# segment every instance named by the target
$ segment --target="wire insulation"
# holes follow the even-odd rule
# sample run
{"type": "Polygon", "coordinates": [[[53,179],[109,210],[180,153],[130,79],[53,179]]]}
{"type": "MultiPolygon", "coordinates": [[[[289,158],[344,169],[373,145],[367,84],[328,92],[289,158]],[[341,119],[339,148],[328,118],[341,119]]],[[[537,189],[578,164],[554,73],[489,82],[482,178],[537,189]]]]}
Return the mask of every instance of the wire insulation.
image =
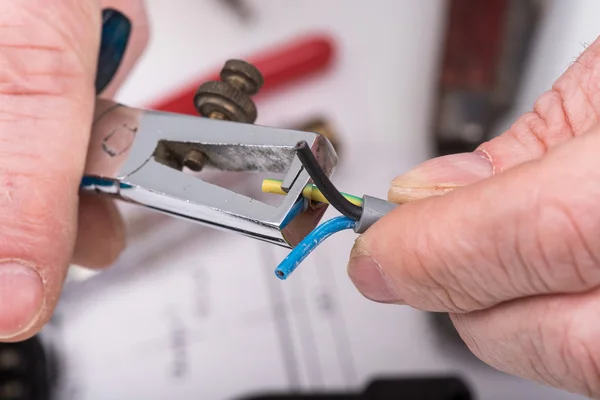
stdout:
{"type": "Polygon", "coordinates": [[[296,145],[295,150],[296,154],[313,181],[313,182],[330,204],[342,214],[356,221],[359,220],[362,214],[362,208],[352,203],[343,196],[335,187],[321,168],[306,141],[301,141],[296,145]]]}
{"type": "Polygon", "coordinates": [[[349,229],[353,229],[356,223],[353,219],[345,216],[340,216],[331,219],[323,223],[306,236],[288,255],[279,265],[274,272],[279,279],[284,280],[299,266],[301,262],[325,240],[332,235],[338,232],[349,229]]]}
{"type": "MultiPolygon", "coordinates": [[[[328,203],[327,199],[323,195],[321,191],[313,184],[307,184],[303,190],[303,197],[310,200],[317,202],[324,203],[328,203]]],[[[286,195],[286,192],[281,188],[282,184],[282,180],[270,179],[264,179],[262,185],[262,192],[267,193],[282,195],[286,195]]],[[[345,193],[341,193],[345,198],[352,203],[358,206],[362,206],[363,202],[362,198],[352,195],[345,193]]]]}

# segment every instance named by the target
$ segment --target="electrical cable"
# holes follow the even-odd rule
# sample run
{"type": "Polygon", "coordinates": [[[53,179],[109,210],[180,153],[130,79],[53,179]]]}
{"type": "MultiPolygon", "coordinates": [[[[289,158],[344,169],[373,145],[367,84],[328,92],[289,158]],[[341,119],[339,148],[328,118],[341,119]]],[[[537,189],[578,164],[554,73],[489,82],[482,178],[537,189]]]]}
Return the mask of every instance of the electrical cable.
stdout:
{"type": "Polygon", "coordinates": [[[336,233],[345,230],[354,228],[356,223],[352,218],[345,216],[338,216],[325,222],[316,228],[303,239],[288,255],[279,265],[275,270],[275,275],[282,280],[286,279],[311,252],[326,239],[336,233]]]}
{"type": "Polygon", "coordinates": [[[297,156],[317,187],[332,206],[338,210],[342,214],[356,221],[359,220],[362,214],[362,207],[356,205],[352,203],[341,194],[335,187],[321,168],[306,141],[299,141],[295,148],[295,151],[297,156]]]}
{"type": "MultiPolygon", "coordinates": [[[[320,190],[313,184],[307,184],[303,190],[302,195],[304,198],[321,203],[329,203],[320,190]]],[[[264,179],[262,183],[262,192],[267,193],[282,195],[288,194],[282,189],[282,181],[274,179],[264,179]]],[[[362,206],[363,202],[363,199],[359,197],[345,193],[340,193],[349,201],[358,206],[362,206]]]]}

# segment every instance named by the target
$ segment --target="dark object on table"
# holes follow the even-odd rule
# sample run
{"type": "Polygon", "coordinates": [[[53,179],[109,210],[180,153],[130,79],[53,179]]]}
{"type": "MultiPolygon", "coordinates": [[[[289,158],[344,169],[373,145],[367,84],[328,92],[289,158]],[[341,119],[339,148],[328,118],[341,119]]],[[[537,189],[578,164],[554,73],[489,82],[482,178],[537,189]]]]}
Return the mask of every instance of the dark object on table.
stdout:
{"type": "Polygon", "coordinates": [[[219,0],[220,2],[236,15],[241,22],[246,23],[253,21],[255,17],[255,13],[246,0],[219,0]]]}
{"type": "Polygon", "coordinates": [[[37,337],[32,338],[18,343],[0,343],[0,400],[48,400],[50,397],[50,371],[47,354],[44,350],[43,345],[37,337]]]}
{"type": "Polygon", "coordinates": [[[423,377],[421,378],[409,378],[378,380],[371,383],[363,393],[340,393],[318,394],[289,394],[269,395],[246,398],[243,400],[395,400],[399,399],[406,400],[475,400],[468,386],[461,380],[457,378],[445,378],[423,377]]]}

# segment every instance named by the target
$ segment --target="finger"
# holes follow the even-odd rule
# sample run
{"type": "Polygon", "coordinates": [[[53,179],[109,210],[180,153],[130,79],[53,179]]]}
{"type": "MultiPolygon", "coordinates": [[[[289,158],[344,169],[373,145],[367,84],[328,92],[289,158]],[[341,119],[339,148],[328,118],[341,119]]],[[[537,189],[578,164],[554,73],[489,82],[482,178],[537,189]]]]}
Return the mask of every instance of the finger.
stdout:
{"type": "Polygon", "coordinates": [[[585,291],[600,284],[600,248],[594,240],[600,233],[600,215],[597,211],[596,199],[600,197],[600,171],[597,167],[597,150],[600,146],[600,126],[588,133],[556,148],[540,160],[523,164],[487,180],[447,194],[405,204],[383,218],[357,240],[349,267],[350,277],[365,296],[378,301],[403,302],[425,310],[438,311],[466,312],[490,307],[504,301],[531,295],[585,291]]]}
{"type": "Polygon", "coordinates": [[[78,223],[78,232],[73,259],[73,263],[85,267],[97,269],[109,266],[118,258],[125,246],[125,226],[117,208],[113,201],[103,198],[88,194],[80,196],[80,203],[78,223]]]}
{"type": "Polygon", "coordinates": [[[532,111],[521,116],[507,132],[483,144],[473,153],[463,153],[441,157],[424,163],[393,181],[388,196],[391,201],[402,203],[435,195],[445,194],[449,191],[481,180],[525,162],[541,157],[550,149],[588,130],[599,121],[600,109],[600,39],[596,39],[580,56],[555,83],[552,89],[542,95],[535,103],[532,111]]]}
{"type": "Polygon", "coordinates": [[[578,295],[556,295],[525,299],[503,304],[492,309],[468,314],[452,314],[452,319],[460,335],[472,352],[483,361],[502,371],[600,400],[600,323],[597,318],[600,313],[600,288],[593,291],[578,295]]]}
{"type": "MultiPolygon", "coordinates": [[[[125,240],[124,223],[116,207],[112,202],[105,199],[96,199],[86,196],[81,199],[79,210],[79,225],[73,260],[75,264],[91,268],[103,268],[108,266],[116,260],[125,246],[125,240]]],[[[143,0],[104,0],[100,2],[103,8],[114,8],[126,15],[130,20],[132,28],[129,40],[125,54],[117,73],[102,93],[100,97],[111,98],[118,90],[143,52],[148,40],[148,23],[143,0]]]]}
{"type": "Polygon", "coordinates": [[[37,332],[50,315],[56,303],[72,252],[75,238],[79,184],[84,166],[94,102],[94,80],[100,28],[100,14],[97,3],[91,0],[54,0],[50,8],[45,0],[0,0],[0,218],[2,222],[0,233],[0,340],[21,340],[37,332]]]}

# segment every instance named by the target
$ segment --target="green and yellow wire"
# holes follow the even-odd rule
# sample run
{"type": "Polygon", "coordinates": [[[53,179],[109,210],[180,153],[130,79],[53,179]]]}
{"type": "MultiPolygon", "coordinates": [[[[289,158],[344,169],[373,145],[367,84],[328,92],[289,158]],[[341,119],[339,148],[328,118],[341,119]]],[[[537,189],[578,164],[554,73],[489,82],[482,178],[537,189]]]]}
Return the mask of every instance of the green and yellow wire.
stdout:
{"type": "MultiPolygon", "coordinates": [[[[313,184],[307,184],[304,188],[302,193],[304,197],[312,201],[324,203],[328,203],[327,199],[323,195],[321,191],[313,184]]],[[[282,180],[270,179],[264,179],[262,185],[262,191],[265,193],[269,193],[283,195],[287,195],[281,188],[282,184],[282,180]]],[[[363,201],[362,198],[353,195],[342,193],[343,196],[349,201],[355,205],[362,206],[363,201]]]]}

